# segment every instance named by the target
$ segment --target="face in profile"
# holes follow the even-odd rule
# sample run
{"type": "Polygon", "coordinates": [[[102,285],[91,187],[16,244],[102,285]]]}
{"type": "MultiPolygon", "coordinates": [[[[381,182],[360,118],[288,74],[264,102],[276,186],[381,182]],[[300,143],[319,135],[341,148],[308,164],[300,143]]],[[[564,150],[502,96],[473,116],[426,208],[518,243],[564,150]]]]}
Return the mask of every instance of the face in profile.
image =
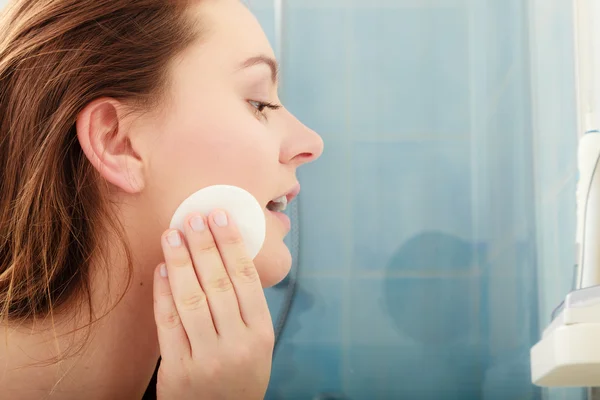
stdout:
{"type": "Polygon", "coordinates": [[[164,110],[139,117],[132,125],[132,144],[140,164],[139,172],[143,187],[135,197],[139,213],[148,217],[148,231],[160,232],[166,228],[174,211],[182,201],[192,193],[208,185],[223,184],[239,186],[253,194],[263,208],[266,216],[266,238],[263,248],[255,260],[263,286],[271,286],[285,277],[291,265],[291,256],[283,241],[290,228],[282,214],[272,211],[276,207],[273,202],[284,197],[290,200],[297,194],[297,169],[305,163],[313,161],[320,156],[323,148],[322,138],[301,123],[281,105],[278,97],[277,68],[272,49],[259,24],[247,8],[237,0],[204,1],[190,10],[206,27],[202,37],[171,63],[171,80],[164,110]]]}

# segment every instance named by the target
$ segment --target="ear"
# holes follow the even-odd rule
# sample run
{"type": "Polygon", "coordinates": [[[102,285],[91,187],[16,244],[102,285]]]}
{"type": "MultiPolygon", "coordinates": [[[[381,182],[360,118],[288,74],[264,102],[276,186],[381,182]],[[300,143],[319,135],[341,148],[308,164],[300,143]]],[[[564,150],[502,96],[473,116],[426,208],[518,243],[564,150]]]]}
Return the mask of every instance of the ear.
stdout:
{"type": "Polygon", "coordinates": [[[78,115],[76,123],[77,136],[80,144],[86,156],[102,177],[115,186],[130,194],[139,193],[144,187],[144,173],[142,160],[132,146],[130,126],[124,119],[124,108],[122,104],[114,99],[108,98],[101,98],[90,103],[78,115]]]}

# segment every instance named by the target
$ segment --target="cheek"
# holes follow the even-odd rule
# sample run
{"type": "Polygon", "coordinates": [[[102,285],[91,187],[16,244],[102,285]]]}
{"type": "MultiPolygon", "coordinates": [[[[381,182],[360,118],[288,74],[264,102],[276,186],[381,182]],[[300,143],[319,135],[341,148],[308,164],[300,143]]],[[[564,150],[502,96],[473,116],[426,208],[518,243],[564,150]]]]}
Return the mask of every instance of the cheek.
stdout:
{"type": "Polygon", "coordinates": [[[246,181],[254,176],[267,174],[272,164],[272,160],[275,156],[267,143],[263,143],[259,140],[252,141],[236,133],[213,131],[209,134],[197,134],[181,135],[181,139],[176,139],[165,145],[162,151],[163,160],[161,164],[166,165],[168,170],[177,175],[192,179],[192,181],[204,181],[214,183],[221,181],[246,181]],[[256,172],[252,175],[250,171],[256,172]]]}
{"type": "MultiPolygon", "coordinates": [[[[189,123],[174,122],[159,135],[150,157],[148,183],[146,192],[148,208],[154,215],[160,214],[160,224],[166,226],[177,206],[190,194],[204,187],[217,184],[227,184],[242,187],[254,195],[260,202],[265,204],[281,190],[281,183],[290,177],[283,173],[279,161],[279,144],[277,136],[251,117],[230,115],[228,119],[204,119],[198,118],[189,123]]],[[[291,256],[283,241],[284,233],[278,221],[267,221],[267,236],[262,250],[256,258],[255,263],[264,287],[272,286],[281,281],[287,274],[291,266],[291,256]]]]}
{"type": "Polygon", "coordinates": [[[261,125],[247,118],[231,116],[228,121],[203,121],[197,120],[188,124],[172,124],[167,132],[163,132],[152,153],[149,180],[152,187],[150,191],[154,197],[162,196],[162,206],[169,208],[172,213],[180,202],[190,194],[204,187],[217,184],[227,184],[241,187],[249,191],[262,202],[266,202],[275,194],[273,185],[279,183],[280,179],[277,175],[279,168],[279,147],[274,136],[261,125]]]}

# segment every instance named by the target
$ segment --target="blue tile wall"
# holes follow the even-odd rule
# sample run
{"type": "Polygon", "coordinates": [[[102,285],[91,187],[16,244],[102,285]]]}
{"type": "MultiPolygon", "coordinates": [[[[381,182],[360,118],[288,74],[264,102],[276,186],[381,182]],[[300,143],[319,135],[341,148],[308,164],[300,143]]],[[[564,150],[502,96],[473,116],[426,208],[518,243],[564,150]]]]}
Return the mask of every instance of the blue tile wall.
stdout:
{"type": "Polygon", "coordinates": [[[352,174],[348,172],[351,165],[349,146],[344,141],[332,139],[326,143],[326,151],[323,156],[318,162],[305,166],[303,170],[299,170],[299,178],[302,184],[302,191],[299,197],[300,231],[301,249],[311,249],[311,251],[302,251],[302,267],[305,274],[321,274],[335,271],[338,277],[352,263],[353,255],[348,251],[350,244],[350,233],[354,222],[350,217],[352,206],[351,201],[353,194],[350,188],[350,183],[353,178],[352,174]],[[327,190],[322,190],[323,181],[328,182],[327,190]],[[321,179],[310,179],[316,175],[321,179]],[[313,234],[318,231],[318,235],[313,234]],[[322,239],[327,236],[327,240],[322,239]]]}
{"type": "MultiPolygon", "coordinates": [[[[370,142],[355,142],[353,152],[353,163],[351,171],[353,178],[352,200],[356,211],[351,217],[353,221],[354,253],[353,262],[356,269],[383,270],[395,251],[401,251],[406,242],[416,238],[425,232],[437,232],[469,240],[471,236],[471,225],[470,144],[466,141],[448,141],[400,142],[383,145],[374,140],[370,142]]],[[[419,260],[404,260],[409,269],[420,264],[419,260]]],[[[426,268],[439,268],[438,264],[434,262],[426,268]]]]}
{"type": "MultiPolygon", "coordinates": [[[[537,225],[539,296],[539,311],[540,330],[550,322],[550,314],[571,288],[575,255],[574,243],[576,222],[575,217],[576,157],[577,135],[574,85],[573,28],[568,22],[572,17],[571,4],[560,0],[534,0],[531,5],[536,12],[532,14],[531,24],[533,33],[530,45],[532,63],[533,111],[535,116],[534,133],[534,156],[536,160],[535,178],[538,189],[536,200],[537,225]]],[[[550,400],[578,400],[584,398],[584,389],[544,389],[544,398],[550,400]]]]}
{"type": "Polygon", "coordinates": [[[451,352],[458,346],[477,341],[479,332],[477,324],[480,288],[477,277],[427,278],[409,278],[395,277],[393,268],[380,278],[368,278],[354,279],[349,286],[349,293],[355,295],[348,298],[348,308],[353,313],[347,333],[349,341],[363,346],[398,345],[410,345],[425,349],[439,348],[445,352],[451,352]],[[362,291],[365,295],[357,296],[362,291]]]}
{"type": "Polygon", "coordinates": [[[298,289],[294,303],[295,318],[289,320],[283,338],[286,342],[303,343],[339,343],[342,329],[340,309],[342,308],[342,287],[338,277],[325,278],[321,277],[305,277],[298,289]]]}
{"type": "Polygon", "coordinates": [[[353,137],[365,140],[375,140],[384,136],[393,138],[431,136],[467,136],[469,131],[469,69],[468,46],[468,16],[466,7],[421,7],[415,6],[384,9],[376,7],[361,7],[350,10],[350,27],[347,40],[350,53],[347,60],[352,78],[346,83],[350,90],[348,106],[351,111],[348,131],[353,137]],[[397,79],[400,75],[407,79],[397,79]]]}
{"type": "Polygon", "coordinates": [[[366,399],[443,399],[457,400],[480,398],[481,364],[479,355],[473,351],[473,346],[456,347],[452,352],[442,348],[421,348],[413,346],[374,344],[370,345],[353,345],[348,352],[348,363],[351,376],[347,381],[347,398],[366,399]]]}
{"type": "Polygon", "coordinates": [[[336,394],[341,393],[342,388],[341,367],[340,362],[343,352],[340,345],[336,345],[306,342],[308,343],[290,343],[283,346],[274,361],[273,366],[272,381],[278,383],[269,387],[266,398],[275,400],[297,400],[312,399],[316,393],[327,393],[336,394]]]}
{"type": "MultiPolygon", "coordinates": [[[[530,383],[529,348],[538,340],[548,302],[565,295],[565,271],[557,266],[570,263],[574,229],[575,126],[571,50],[571,16],[565,1],[533,0],[530,5],[520,0],[286,0],[285,4],[284,45],[281,96],[287,107],[325,139],[325,152],[320,160],[299,170],[303,191],[299,199],[300,248],[298,290],[284,334],[277,349],[267,399],[343,398],[348,399],[541,399],[543,394],[570,400],[580,399],[581,390],[543,391],[530,383]]],[[[274,321],[282,307],[286,285],[266,290],[274,321]]],[[[273,33],[272,13],[266,0],[260,3],[259,20],[273,33]]]]}
{"type": "Polygon", "coordinates": [[[284,49],[282,62],[283,68],[281,90],[281,95],[288,108],[303,122],[318,132],[328,132],[328,139],[346,139],[348,124],[345,105],[350,95],[346,79],[347,53],[347,12],[344,7],[332,8],[308,8],[302,6],[302,1],[286,1],[284,49]]]}

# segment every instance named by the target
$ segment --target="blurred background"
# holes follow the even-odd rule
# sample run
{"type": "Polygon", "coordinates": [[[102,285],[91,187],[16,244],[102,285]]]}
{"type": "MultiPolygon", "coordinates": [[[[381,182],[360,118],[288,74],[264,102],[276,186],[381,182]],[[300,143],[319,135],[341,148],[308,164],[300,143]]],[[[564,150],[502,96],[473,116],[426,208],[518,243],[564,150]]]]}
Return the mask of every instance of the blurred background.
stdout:
{"type": "Polygon", "coordinates": [[[292,306],[277,347],[268,399],[501,399],[584,399],[584,389],[539,389],[531,384],[529,351],[549,322],[551,312],[571,288],[574,260],[577,121],[572,0],[249,0],[250,6],[264,27],[282,63],[281,99],[294,114],[324,137],[326,151],[318,162],[299,170],[303,191],[291,216],[300,228],[287,239],[298,261],[289,279],[267,293],[276,326],[281,326],[280,314],[289,303],[290,284],[296,284],[292,306]]]}
{"type": "Polygon", "coordinates": [[[571,288],[574,261],[577,122],[572,0],[249,0],[249,5],[263,26],[282,63],[281,98],[287,107],[325,139],[325,152],[319,161],[300,170],[303,193],[289,210],[296,228],[287,239],[297,262],[287,280],[266,292],[279,336],[267,399],[445,399],[449,400],[584,399],[584,389],[539,389],[530,383],[529,350],[550,320],[551,311],[571,288]]]}

